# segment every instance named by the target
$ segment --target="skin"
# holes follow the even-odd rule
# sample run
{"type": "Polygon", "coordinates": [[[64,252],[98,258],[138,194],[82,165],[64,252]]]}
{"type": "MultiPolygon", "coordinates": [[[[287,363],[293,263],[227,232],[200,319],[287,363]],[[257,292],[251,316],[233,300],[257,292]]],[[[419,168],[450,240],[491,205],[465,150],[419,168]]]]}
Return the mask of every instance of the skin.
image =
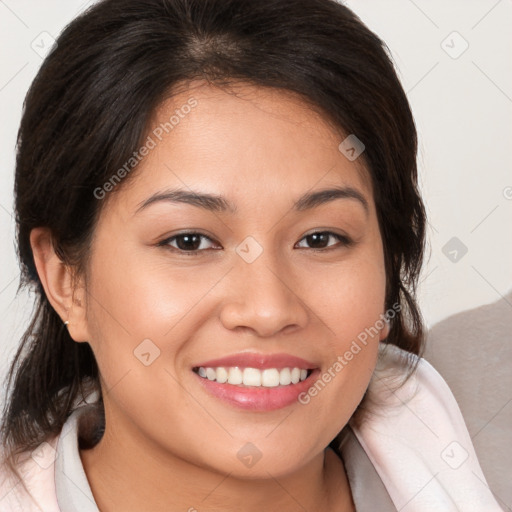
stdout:
{"type": "Polygon", "coordinates": [[[350,162],[337,148],[345,136],[293,94],[239,83],[235,95],[202,82],[192,83],[189,88],[163,103],[155,112],[152,127],[166,120],[192,96],[199,102],[145,157],[128,183],[109,195],[96,227],[86,274],[74,285],[71,272],[53,252],[50,233],[44,227],[32,230],[31,241],[39,274],[51,303],[63,320],[69,320],[69,332],[76,342],[90,342],[99,366],[106,413],[106,433],[95,448],[79,453],[100,511],[230,511],[242,508],[246,511],[354,510],[343,462],[327,445],[346,424],[364,395],[377,360],[378,342],[389,334],[386,325],[308,405],[296,403],[279,410],[264,412],[243,411],[208,395],[190,368],[199,362],[239,352],[288,353],[314,362],[325,372],[364,329],[374,325],[384,311],[385,277],[383,247],[370,183],[361,158],[350,162]],[[205,193],[220,194],[236,205],[237,212],[210,212],[196,206],[162,201],[135,212],[152,195],[177,186],[205,193]],[[361,192],[368,202],[368,213],[356,199],[337,199],[308,210],[293,211],[293,204],[302,194],[335,186],[350,186],[361,192]],[[165,247],[157,244],[182,231],[199,231],[205,235],[196,256],[179,252],[176,239],[165,247]],[[146,367],[133,352],[147,338],[160,350],[160,355],[146,367]],[[264,251],[249,264],[235,250],[250,235],[264,251]],[[263,456],[253,467],[245,467],[236,454],[250,441],[263,456]],[[345,246],[334,236],[326,237],[322,247],[304,237],[315,231],[346,235],[356,243],[345,246]]]}

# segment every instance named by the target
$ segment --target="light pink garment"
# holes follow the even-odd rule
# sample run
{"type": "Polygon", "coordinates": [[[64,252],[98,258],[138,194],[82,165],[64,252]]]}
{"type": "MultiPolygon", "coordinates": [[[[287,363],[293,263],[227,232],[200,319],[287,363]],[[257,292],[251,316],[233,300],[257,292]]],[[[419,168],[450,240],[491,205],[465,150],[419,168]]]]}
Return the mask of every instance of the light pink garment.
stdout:
{"type": "Polygon", "coordinates": [[[10,473],[3,466],[0,472],[0,512],[61,512],[57,500],[55,489],[54,458],[53,450],[57,447],[58,436],[37,448],[37,457],[27,456],[23,463],[19,465],[18,469],[30,494],[26,493],[20,482],[14,480],[10,473]]]}
{"type": "MultiPolygon", "coordinates": [[[[424,359],[420,360],[417,371],[403,386],[395,390],[406,370],[406,353],[389,345],[383,350],[364,402],[364,422],[359,426],[351,419],[351,427],[383,482],[396,508],[402,512],[502,512],[486,483],[457,403],[442,377],[424,359]]],[[[7,476],[5,469],[0,471],[0,512],[60,512],[56,498],[54,466],[51,462],[58,437],[39,449],[37,463],[29,455],[21,469],[26,483],[35,500],[41,505],[39,509],[23,491],[20,484],[16,485],[7,476]],[[41,468],[45,460],[50,464],[46,469],[41,468]]]]}
{"type": "Polygon", "coordinates": [[[425,359],[420,359],[417,370],[403,386],[396,389],[404,373],[404,361],[407,357],[406,353],[393,346],[381,347],[381,356],[371,381],[366,401],[368,410],[360,426],[351,425],[355,434],[377,471],[397,509],[401,512],[503,512],[489,488],[478,461],[467,429],[456,401],[447,384],[437,371],[425,359]]]}

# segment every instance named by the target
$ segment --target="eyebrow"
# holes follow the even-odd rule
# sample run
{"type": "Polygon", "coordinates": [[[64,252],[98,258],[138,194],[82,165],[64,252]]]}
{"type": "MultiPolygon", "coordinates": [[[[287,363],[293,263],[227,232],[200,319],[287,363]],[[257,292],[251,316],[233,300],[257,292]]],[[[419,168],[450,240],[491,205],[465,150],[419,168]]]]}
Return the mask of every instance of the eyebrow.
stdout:
{"type": "MultiPolygon", "coordinates": [[[[231,202],[221,195],[195,192],[178,188],[154,194],[144,201],[140,203],[135,213],[145,209],[151,205],[160,202],[180,203],[192,205],[213,212],[228,212],[234,214],[238,211],[237,207],[231,202]]],[[[356,200],[364,209],[367,216],[369,212],[368,201],[360,191],[352,187],[335,187],[306,193],[302,196],[294,203],[293,208],[297,211],[302,211],[314,208],[338,199],[345,199],[356,200]]]]}

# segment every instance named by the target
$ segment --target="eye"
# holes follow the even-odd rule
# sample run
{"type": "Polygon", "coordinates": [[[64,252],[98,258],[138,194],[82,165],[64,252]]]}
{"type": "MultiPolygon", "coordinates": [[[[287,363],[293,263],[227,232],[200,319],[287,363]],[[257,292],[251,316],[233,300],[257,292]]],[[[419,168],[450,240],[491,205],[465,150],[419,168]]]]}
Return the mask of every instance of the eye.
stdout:
{"type": "MultiPolygon", "coordinates": [[[[210,249],[219,250],[220,246],[213,242],[211,238],[199,232],[184,232],[165,239],[156,245],[168,248],[176,252],[192,256],[197,255],[201,252],[210,249]]],[[[300,248],[310,248],[314,250],[329,250],[338,246],[342,246],[346,247],[352,245],[353,241],[349,238],[343,235],[328,231],[317,231],[307,235],[296,245],[300,248]],[[304,241],[310,246],[308,247],[300,244],[304,241]],[[333,240],[338,243],[328,243],[333,240]]]]}
{"type": "Polygon", "coordinates": [[[184,232],[166,239],[158,243],[158,246],[163,246],[182,253],[187,253],[190,255],[196,255],[200,252],[210,248],[216,248],[214,247],[208,247],[208,241],[215,245],[215,243],[207,236],[197,232],[184,232]]]}
{"type": "MultiPolygon", "coordinates": [[[[299,242],[299,245],[302,241],[306,241],[311,247],[309,248],[320,250],[330,249],[334,246],[340,245],[345,247],[352,245],[353,241],[349,238],[343,235],[328,231],[319,231],[308,234],[299,242]],[[329,239],[334,239],[339,242],[334,244],[329,244],[329,239]]],[[[301,248],[305,248],[302,245],[301,248]]]]}

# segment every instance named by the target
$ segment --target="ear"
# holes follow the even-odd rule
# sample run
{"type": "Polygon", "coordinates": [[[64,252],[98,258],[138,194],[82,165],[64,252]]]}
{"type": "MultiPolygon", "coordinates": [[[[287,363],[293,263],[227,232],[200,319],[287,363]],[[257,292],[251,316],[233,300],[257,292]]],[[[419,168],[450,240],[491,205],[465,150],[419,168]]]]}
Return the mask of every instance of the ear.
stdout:
{"type": "Polygon", "coordinates": [[[86,317],[86,300],[85,287],[82,282],[73,283],[72,269],[61,260],[56,253],[53,245],[51,232],[49,228],[40,227],[32,229],[30,236],[30,241],[38,274],[48,300],[63,322],[68,321],[68,331],[73,340],[80,342],[89,340],[86,317]]]}
{"type": "Polygon", "coordinates": [[[386,317],[383,321],[385,325],[384,326],[381,330],[379,336],[379,341],[381,341],[385,340],[388,336],[390,332],[390,323],[388,319],[386,317]]]}

